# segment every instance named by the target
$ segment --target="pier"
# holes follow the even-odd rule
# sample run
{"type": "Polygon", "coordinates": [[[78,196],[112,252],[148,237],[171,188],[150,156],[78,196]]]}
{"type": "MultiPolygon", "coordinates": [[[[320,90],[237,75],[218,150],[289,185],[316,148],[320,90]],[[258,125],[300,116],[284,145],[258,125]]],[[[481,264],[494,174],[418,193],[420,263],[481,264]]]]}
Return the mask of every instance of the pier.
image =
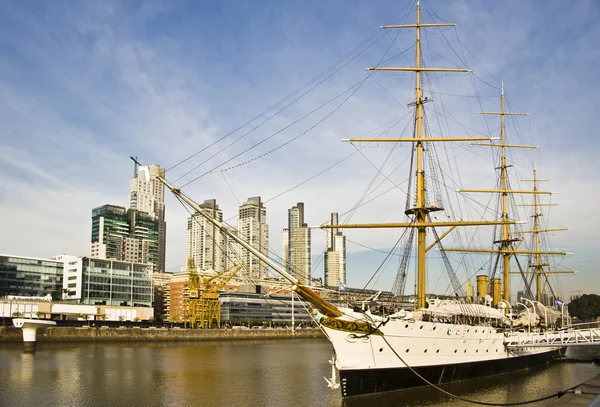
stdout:
{"type": "MultiPolygon", "coordinates": [[[[302,338],[320,338],[324,337],[321,331],[316,328],[303,328],[294,330],[288,329],[191,329],[169,328],[150,328],[128,327],[113,328],[99,327],[50,327],[37,339],[41,342],[143,342],[178,341],[203,341],[226,340],[248,340],[302,338]]],[[[19,342],[22,334],[14,327],[0,327],[0,343],[19,342]]]]}
{"type": "Polygon", "coordinates": [[[22,333],[24,348],[24,352],[35,352],[36,348],[37,330],[40,329],[45,329],[52,326],[56,326],[56,322],[52,321],[35,319],[15,318],[13,321],[14,326],[21,329],[22,333]]]}

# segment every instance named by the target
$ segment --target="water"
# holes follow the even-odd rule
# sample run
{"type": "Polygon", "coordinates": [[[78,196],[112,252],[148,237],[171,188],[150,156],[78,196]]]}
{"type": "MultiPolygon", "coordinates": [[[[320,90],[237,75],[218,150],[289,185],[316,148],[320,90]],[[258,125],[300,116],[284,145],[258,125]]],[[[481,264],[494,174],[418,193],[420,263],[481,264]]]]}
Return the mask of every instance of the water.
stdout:
{"type": "MultiPolygon", "coordinates": [[[[339,389],[332,392],[326,385],[323,376],[330,376],[331,345],[325,340],[308,339],[304,340],[277,340],[234,342],[188,342],[180,343],[102,344],[87,343],[39,344],[35,355],[22,353],[22,344],[5,344],[0,346],[0,406],[145,406],[271,406],[275,407],[298,406],[359,407],[376,406],[466,406],[471,404],[453,400],[432,389],[416,390],[342,400],[339,389]]],[[[449,391],[474,399],[498,402],[520,401],[546,395],[582,382],[600,373],[600,367],[589,363],[555,363],[548,367],[498,378],[480,380],[444,387],[449,391]]],[[[535,406],[551,405],[540,403],[535,406]]]]}

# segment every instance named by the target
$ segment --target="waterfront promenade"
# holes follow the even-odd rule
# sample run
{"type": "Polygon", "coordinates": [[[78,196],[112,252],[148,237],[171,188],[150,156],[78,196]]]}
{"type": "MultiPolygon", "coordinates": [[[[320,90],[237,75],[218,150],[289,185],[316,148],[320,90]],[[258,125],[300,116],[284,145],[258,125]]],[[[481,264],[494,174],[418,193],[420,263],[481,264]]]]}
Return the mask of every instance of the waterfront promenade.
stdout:
{"type": "MultiPolygon", "coordinates": [[[[324,337],[322,333],[318,328],[299,328],[293,332],[289,329],[195,329],[120,327],[114,328],[100,327],[52,327],[38,333],[37,342],[72,342],[83,341],[106,342],[137,342],[166,341],[199,341],[222,340],[248,340],[271,339],[306,338],[324,337]]],[[[0,343],[23,342],[22,330],[14,327],[0,327],[0,343]]]]}

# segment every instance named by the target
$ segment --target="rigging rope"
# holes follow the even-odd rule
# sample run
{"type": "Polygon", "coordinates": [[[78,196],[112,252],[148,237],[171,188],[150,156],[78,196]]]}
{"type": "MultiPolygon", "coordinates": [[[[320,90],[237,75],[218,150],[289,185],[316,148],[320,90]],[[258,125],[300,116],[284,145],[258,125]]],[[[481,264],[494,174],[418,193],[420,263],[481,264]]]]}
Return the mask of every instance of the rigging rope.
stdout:
{"type": "MultiPolygon", "coordinates": [[[[340,109],[363,85],[369,77],[368,75],[366,78],[361,81],[356,85],[354,85],[355,89],[338,105],[330,112],[321,119],[299,134],[277,147],[255,157],[221,170],[222,173],[242,166],[266,156],[288,145],[302,136],[308,133],[319,125],[340,109]]],[[[280,132],[278,132],[242,152],[224,163],[222,165],[236,158],[265,141],[266,141],[280,132]]],[[[286,129],[297,122],[297,121],[286,127],[279,131],[282,131],[286,129]]],[[[342,95],[340,93],[336,98],[342,95]]],[[[211,173],[214,169],[207,173],[211,173]]]]}
{"type": "MultiPolygon", "coordinates": [[[[231,145],[253,132],[316,88],[355,59],[380,40],[387,33],[376,30],[373,34],[360,44],[322,72],[305,84],[278,102],[271,106],[242,125],[210,144],[172,166],[166,169],[171,170],[201,153],[260,118],[290,99],[317,81],[317,83],[298,97],[250,130],[232,143],[215,154],[211,158],[222,152],[231,145]],[[335,69],[339,64],[343,64],[336,69],[335,69]],[[347,59],[346,63],[342,63],[347,59]],[[318,80],[324,77],[324,79],[318,80]]],[[[402,17],[399,16],[409,4],[407,4],[393,17],[392,22],[404,18],[406,19],[410,13],[406,14],[402,17]]],[[[175,182],[182,178],[208,161],[207,160],[190,170],[178,178],[175,182]]]]}
{"type": "MultiPolygon", "coordinates": [[[[272,138],[301,121],[312,114],[324,107],[345,93],[355,88],[353,92],[339,105],[315,124],[293,139],[273,150],[248,161],[249,162],[275,151],[308,132],[332,115],[366,82],[370,75],[368,76],[321,105],[274,133],[258,142],[231,158],[225,161],[213,168],[194,178],[181,186],[184,187],[213,172],[217,169],[228,163],[272,138]]],[[[219,152],[214,154],[203,162],[175,180],[175,182],[179,180],[210,160],[249,133],[247,133],[227,146],[219,152]]],[[[230,167],[235,168],[236,166],[230,167]]]]}

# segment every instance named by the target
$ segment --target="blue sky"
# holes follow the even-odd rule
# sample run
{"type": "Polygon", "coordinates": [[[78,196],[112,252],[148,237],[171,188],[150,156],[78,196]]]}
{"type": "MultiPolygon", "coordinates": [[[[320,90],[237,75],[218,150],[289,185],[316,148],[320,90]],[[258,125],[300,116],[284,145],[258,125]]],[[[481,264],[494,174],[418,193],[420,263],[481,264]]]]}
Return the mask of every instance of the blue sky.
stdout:
{"type": "MultiPolygon", "coordinates": [[[[406,15],[415,4],[401,1],[221,1],[125,2],[109,1],[39,2],[0,2],[0,119],[3,125],[0,135],[0,252],[43,257],[61,253],[88,254],[91,209],[106,203],[126,205],[131,169],[130,154],[168,168],[217,140],[299,88],[371,36],[379,34],[378,27],[400,17],[401,21],[413,21],[406,15]]],[[[507,131],[513,142],[541,146],[535,151],[510,151],[516,178],[528,177],[534,164],[542,177],[551,180],[547,188],[560,193],[552,198],[551,227],[569,227],[570,231],[552,236],[553,247],[576,253],[561,264],[580,273],[562,280],[563,291],[600,291],[597,269],[599,171],[594,164],[600,152],[597,130],[600,126],[597,109],[600,26],[600,6],[596,1],[466,2],[424,1],[424,19],[438,18],[459,24],[456,30],[430,31],[424,39],[429,66],[461,67],[465,61],[474,74],[434,76],[432,83],[447,94],[429,94],[466,127],[456,126],[452,120],[443,128],[457,135],[498,134],[498,122],[489,117],[486,122],[475,112],[498,109],[498,81],[505,80],[509,108],[530,113],[529,118],[508,121],[507,131]],[[444,37],[454,48],[445,47],[444,37]]],[[[281,230],[285,225],[287,208],[304,200],[309,224],[320,225],[332,211],[346,212],[355,204],[375,174],[373,162],[381,163],[391,151],[396,164],[406,157],[387,146],[367,147],[330,171],[286,193],[279,195],[357,150],[339,139],[359,136],[405,114],[411,91],[410,75],[376,74],[326,120],[319,122],[346,98],[347,93],[289,128],[285,127],[368,76],[364,69],[385,57],[396,57],[390,64],[404,66],[413,61],[412,32],[392,32],[382,37],[328,80],[227,149],[220,151],[261,122],[255,122],[166,174],[172,181],[199,165],[178,186],[222,164],[220,169],[251,159],[303,134],[287,146],[240,168],[208,174],[183,188],[198,201],[215,197],[229,219],[237,214],[237,205],[249,196],[278,197],[267,203],[272,250],[281,252],[281,230]],[[245,149],[278,133],[250,151],[245,149]]],[[[168,268],[173,271],[184,265],[186,211],[171,197],[167,198],[168,268]]],[[[490,152],[461,149],[461,175],[464,188],[492,188],[493,166],[490,152]]],[[[352,218],[353,222],[401,220],[404,203],[402,187],[360,208],[352,218]]],[[[363,247],[350,243],[348,275],[350,285],[363,286],[375,270],[381,255],[364,252],[363,247]]],[[[397,231],[349,234],[349,239],[371,247],[389,248],[397,241],[397,231]]],[[[378,280],[379,288],[389,288],[394,277],[393,262],[378,280]]],[[[444,277],[431,273],[428,288],[443,292],[444,277]]],[[[314,231],[315,257],[324,245],[324,233],[314,231]]],[[[461,277],[475,273],[477,260],[471,260],[474,270],[457,272],[461,277]]],[[[405,171],[393,174],[398,183],[406,179],[405,171]]],[[[407,124],[405,119],[392,131],[399,131],[407,124]]],[[[432,131],[436,131],[437,121],[432,114],[432,131]]],[[[321,265],[314,275],[323,275],[321,265]]]]}

